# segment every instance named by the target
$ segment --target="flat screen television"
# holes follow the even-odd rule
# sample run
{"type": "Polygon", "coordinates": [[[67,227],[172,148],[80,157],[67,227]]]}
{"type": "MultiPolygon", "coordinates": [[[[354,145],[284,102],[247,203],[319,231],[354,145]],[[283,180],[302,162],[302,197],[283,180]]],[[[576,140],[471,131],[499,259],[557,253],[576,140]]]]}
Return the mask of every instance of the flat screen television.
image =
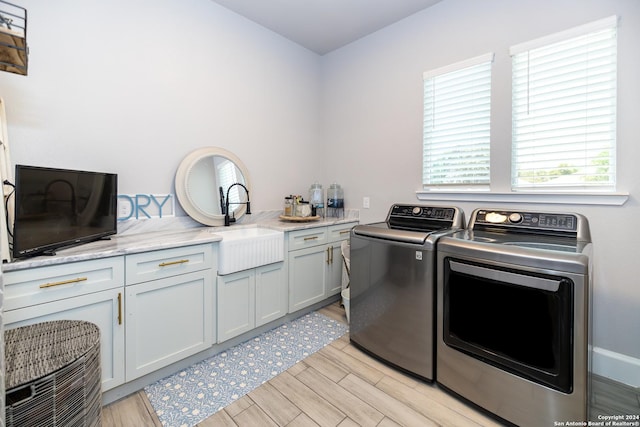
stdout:
{"type": "Polygon", "coordinates": [[[14,258],[18,258],[43,254],[55,254],[56,249],[63,247],[86,243],[117,233],[117,174],[16,165],[15,174],[15,207],[12,250],[14,258]]]}

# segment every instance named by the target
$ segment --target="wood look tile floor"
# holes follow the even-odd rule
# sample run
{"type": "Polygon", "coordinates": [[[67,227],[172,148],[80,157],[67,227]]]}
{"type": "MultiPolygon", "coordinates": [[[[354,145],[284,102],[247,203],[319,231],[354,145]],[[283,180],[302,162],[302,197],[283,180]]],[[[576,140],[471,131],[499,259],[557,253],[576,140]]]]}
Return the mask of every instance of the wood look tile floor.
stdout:
{"type": "MultiPolygon", "coordinates": [[[[301,426],[376,426],[381,427],[408,426],[500,426],[499,422],[436,387],[395,370],[363,353],[350,344],[347,334],[269,381],[200,423],[197,427],[230,426],[301,426]]],[[[103,426],[162,426],[144,392],[140,391],[103,408],[103,426]]],[[[610,415],[640,413],[640,392],[630,387],[626,389],[607,379],[597,379],[594,383],[594,413],[610,415]]],[[[323,314],[344,321],[344,310],[336,303],[319,310],[323,314]]]]}

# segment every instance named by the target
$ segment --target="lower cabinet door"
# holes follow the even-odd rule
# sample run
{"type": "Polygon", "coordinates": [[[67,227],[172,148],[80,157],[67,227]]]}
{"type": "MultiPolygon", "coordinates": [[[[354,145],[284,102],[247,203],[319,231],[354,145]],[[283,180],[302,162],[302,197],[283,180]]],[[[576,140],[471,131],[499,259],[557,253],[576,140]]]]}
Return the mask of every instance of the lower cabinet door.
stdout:
{"type": "Polygon", "coordinates": [[[288,256],[289,266],[289,312],[292,313],[324,299],[326,294],[325,281],[325,277],[327,273],[327,266],[329,262],[327,247],[325,244],[317,246],[301,249],[289,252],[288,256]]]}
{"type": "Polygon", "coordinates": [[[280,262],[255,268],[255,288],[256,312],[255,316],[256,328],[284,316],[286,314],[288,306],[288,285],[283,262],[280,262]]]}
{"type": "Polygon", "coordinates": [[[344,262],[342,257],[341,248],[341,241],[340,241],[329,244],[330,257],[329,255],[330,262],[327,265],[327,297],[341,292],[342,288],[342,275],[344,262]]]}
{"type": "Polygon", "coordinates": [[[220,276],[217,277],[218,327],[218,331],[217,335],[219,343],[239,335],[252,329],[255,327],[255,269],[249,269],[238,272],[220,276]]]}
{"type": "Polygon", "coordinates": [[[210,269],[173,277],[146,282],[126,287],[126,380],[130,381],[206,349],[213,345],[213,290],[212,275],[210,269]]]}
{"type": "Polygon", "coordinates": [[[77,320],[86,321],[96,324],[100,331],[100,341],[102,384],[102,392],[106,391],[124,383],[125,379],[125,358],[124,354],[125,332],[122,316],[123,312],[123,288],[116,288],[71,298],[3,312],[4,329],[10,329],[46,321],[61,320],[77,320]]]}

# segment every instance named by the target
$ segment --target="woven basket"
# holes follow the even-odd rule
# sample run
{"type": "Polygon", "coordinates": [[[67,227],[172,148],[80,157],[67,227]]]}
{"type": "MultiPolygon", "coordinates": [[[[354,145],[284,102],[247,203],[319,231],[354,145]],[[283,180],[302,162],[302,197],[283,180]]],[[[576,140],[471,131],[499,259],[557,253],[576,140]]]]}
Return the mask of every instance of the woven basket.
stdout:
{"type": "Polygon", "coordinates": [[[101,379],[100,356],[100,334],[97,326],[88,322],[63,320],[59,321],[44,322],[5,331],[6,361],[6,426],[70,426],[101,426],[101,379]]]}

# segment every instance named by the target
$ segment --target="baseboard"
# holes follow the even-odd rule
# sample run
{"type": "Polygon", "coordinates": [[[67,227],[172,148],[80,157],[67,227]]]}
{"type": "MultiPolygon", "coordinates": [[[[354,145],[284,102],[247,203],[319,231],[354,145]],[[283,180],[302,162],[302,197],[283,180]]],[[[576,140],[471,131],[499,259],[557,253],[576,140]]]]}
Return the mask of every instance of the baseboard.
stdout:
{"type": "Polygon", "coordinates": [[[598,347],[593,347],[592,372],[596,374],[636,388],[640,388],[640,359],[635,358],[598,347]]]}

